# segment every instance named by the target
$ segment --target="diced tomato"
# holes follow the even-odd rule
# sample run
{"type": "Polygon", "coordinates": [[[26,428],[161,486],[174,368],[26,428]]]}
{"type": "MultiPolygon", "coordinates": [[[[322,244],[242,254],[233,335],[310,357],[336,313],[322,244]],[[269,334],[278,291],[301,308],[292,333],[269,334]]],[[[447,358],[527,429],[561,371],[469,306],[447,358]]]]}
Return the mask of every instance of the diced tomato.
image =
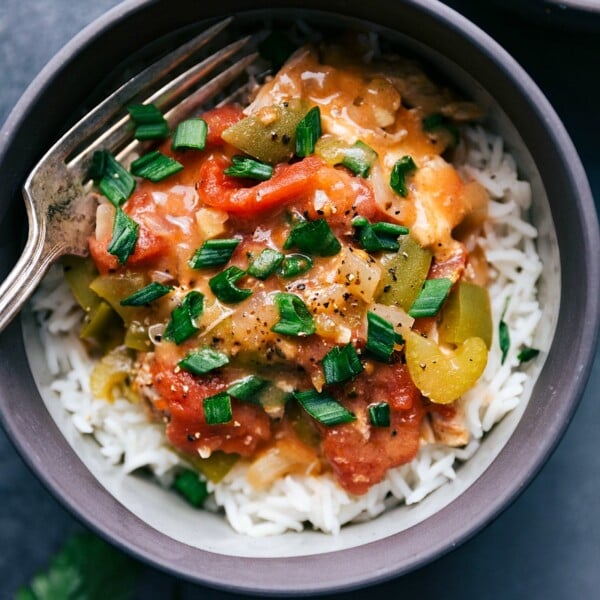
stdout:
{"type": "Polygon", "coordinates": [[[208,124],[207,143],[207,147],[213,147],[222,146],[224,142],[221,137],[224,130],[244,118],[244,114],[240,105],[227,105],[207,111],[200,116],[208,124]]]}
{"type": "Polygon", "coordinates": [[[314,189],[314,185],[317,174],[324,164],[320,158],[312,156],[293,164],[281,164],[276,167],[272,178],[251,187],[244,187],[242,181],[224,175],[223,170],[229,164],[223,156],[211,155],[203,164],[200,170],[200,177],[197,185],[197,189],[202,199],[207,205],[236,214],[250,216],[267,209],[272,209],[298,199],[304,196],[314,189]]]}
{"type": "Polygon", "coordinates": [[[461,278],[466,266],[468,258],[468,252],[463,244],[456,242],[453,246],[450,253],[442,258],[434,257],[427,278],[430,279],[449,278],[454,284],[461,278]]]}

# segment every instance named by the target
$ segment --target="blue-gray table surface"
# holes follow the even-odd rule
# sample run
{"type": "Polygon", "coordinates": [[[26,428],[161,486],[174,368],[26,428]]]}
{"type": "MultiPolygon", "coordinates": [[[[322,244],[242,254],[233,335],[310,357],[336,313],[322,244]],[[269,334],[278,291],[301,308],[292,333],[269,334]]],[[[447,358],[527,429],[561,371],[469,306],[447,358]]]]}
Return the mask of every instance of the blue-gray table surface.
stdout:
{"type": "MultiPolygon", "coordinates": [[[[553,456],[521,497],[487,528],[465,544],[435,562],[408,575],[362,591],[341,594],[339,598],[416,596],[423,598],[600,598],[600,457],[597,430],[600,425],[600,357],[598,353],[584,398],[568,431],[553,456]]],[[[533,23],[498,6],[475,0],[446,0],[489,33],[523,65],[551,101],[571,135],[587,171],[595,197],[600,200],[599,102],[600,30],[570,30],[533,23]]],[[[37,481],[21,460],[0,428],[0,598],[8,597],[38,569],[45,567],[69,534],[82,528],[37,481]]],[[[0,0],[0,124],[4,121],[25,88],[56,51],[93,19],[117,4],[119,0],[0,0]]],[[[242,596],[211,590],[179,581],[152,569],[145,568],[136,598],[238,598],[242,596]]]]}

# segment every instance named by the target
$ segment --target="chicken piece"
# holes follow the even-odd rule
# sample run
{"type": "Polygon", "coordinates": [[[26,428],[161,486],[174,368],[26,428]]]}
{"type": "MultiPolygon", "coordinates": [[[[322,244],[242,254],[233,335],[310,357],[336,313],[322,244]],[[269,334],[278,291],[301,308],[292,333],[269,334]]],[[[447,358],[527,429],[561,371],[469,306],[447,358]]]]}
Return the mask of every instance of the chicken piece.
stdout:
{"type": "Polygon", "coordinates": [[[464,411],[458,403],[451,404],[453,405],[436,406],[429,413],[431,424],[435,437],[435,441],[452,447],[461,447],[466,445],[470,439],[470,433],[466,425],[464,411]]]}

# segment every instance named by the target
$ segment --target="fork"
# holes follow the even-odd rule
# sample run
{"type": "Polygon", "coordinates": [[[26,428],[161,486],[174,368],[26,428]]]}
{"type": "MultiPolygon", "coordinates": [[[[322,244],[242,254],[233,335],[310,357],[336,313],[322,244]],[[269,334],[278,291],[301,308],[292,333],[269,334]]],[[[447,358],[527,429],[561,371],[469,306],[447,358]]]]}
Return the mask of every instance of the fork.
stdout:
{"type": "MultiPolygon", "coordinates": [[[[134,127],[125,110],[126,105],[136,103],[153,104],[162,111],[170,127],[192,115],[204,105],[218,97],[225,89],[245,73],[258,57],[258,53],[252,50],[256,39],[248,36],[224,46],[163,85],[156,91],[149,93],[175,69],[182,65],[225,30],[232,21],[231,17],[217,23],[149,66],[120,87],[86,115],[59,139],[32,170],[23,187],[23,193],[29,225],[27,241],[19,260],[0,287],[0,333],[21,309],[52,264],[63,255],[88,256],[88,238],[94,233],[97,201],[90,192],[92,184],[88,175],[92,155],[97,150],[108,149],[120,160],[142,149],[144,144],[133,138],[134,127]],[[224,66],[235,58],[233,64],[224,66]]],[[[246,86],[240,86],[228,99],[235,99],[246,86]]]]}

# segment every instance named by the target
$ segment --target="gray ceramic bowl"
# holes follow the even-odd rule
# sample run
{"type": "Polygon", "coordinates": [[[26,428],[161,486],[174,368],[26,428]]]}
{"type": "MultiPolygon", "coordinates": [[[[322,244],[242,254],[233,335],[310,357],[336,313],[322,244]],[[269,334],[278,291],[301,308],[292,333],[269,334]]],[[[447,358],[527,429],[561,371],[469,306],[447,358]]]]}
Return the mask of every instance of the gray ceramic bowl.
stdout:
{"type": "Polygon", "coordinates": [[[161,37],[201,21],[232,14],[248,26],[259,26],[274,15],[286,22],[302,17],[307,23],[370,27],[431,65],[489,110],[488,127],[504,136],[525,178],[531,180],[535,196],[531,218],[540,231],[539,251],[545,264],[539,290],[544,316],[535,344],[549,350],[533,369],[538,381],[526,393],[530,400],[503,420],[485,439],[479,453],[460,470],[457,480],[432,494],[415,508],[398,507],[370,523],[348,526],[337,538],[310,532],[254,541],[235,535],[219,517],[203,512],[193,514],[166,492],[138,477],[123,477],[101,460],[93,443],[76,435],[50,398],[41,398],[36,382],[43,385],[48,376],[42,364],[36,332],[27,318],[14,322],[0,337],[0,408],[4,425],[25,460],[54,494],[90,527],[136,556],[182,577],[219,587],[258,594],[295,594],[349,589],[405,573],[450,550],[487,524],[521,492],[550,454],[570,420],[585,383],[595,345],[599,317],[600,279],[597,255],[600,244],[595,211],[583,169],[564,128],[542,94],[524,72],[498,45],[466,20],[434,0],[372,1],[330,0],[324,13],[318,0],[298,1],[255,0],[251,12],[241,0],[209,4],[190,1],[132,0],[116,8],[81,33],[47,66],[12,112],[0,136],[0,278],[16,260],[26,226],[19,191],[25,177],[47,147],[117,79],[127,76],[129,65],[149,60],[161,45],[161,37]]]}

